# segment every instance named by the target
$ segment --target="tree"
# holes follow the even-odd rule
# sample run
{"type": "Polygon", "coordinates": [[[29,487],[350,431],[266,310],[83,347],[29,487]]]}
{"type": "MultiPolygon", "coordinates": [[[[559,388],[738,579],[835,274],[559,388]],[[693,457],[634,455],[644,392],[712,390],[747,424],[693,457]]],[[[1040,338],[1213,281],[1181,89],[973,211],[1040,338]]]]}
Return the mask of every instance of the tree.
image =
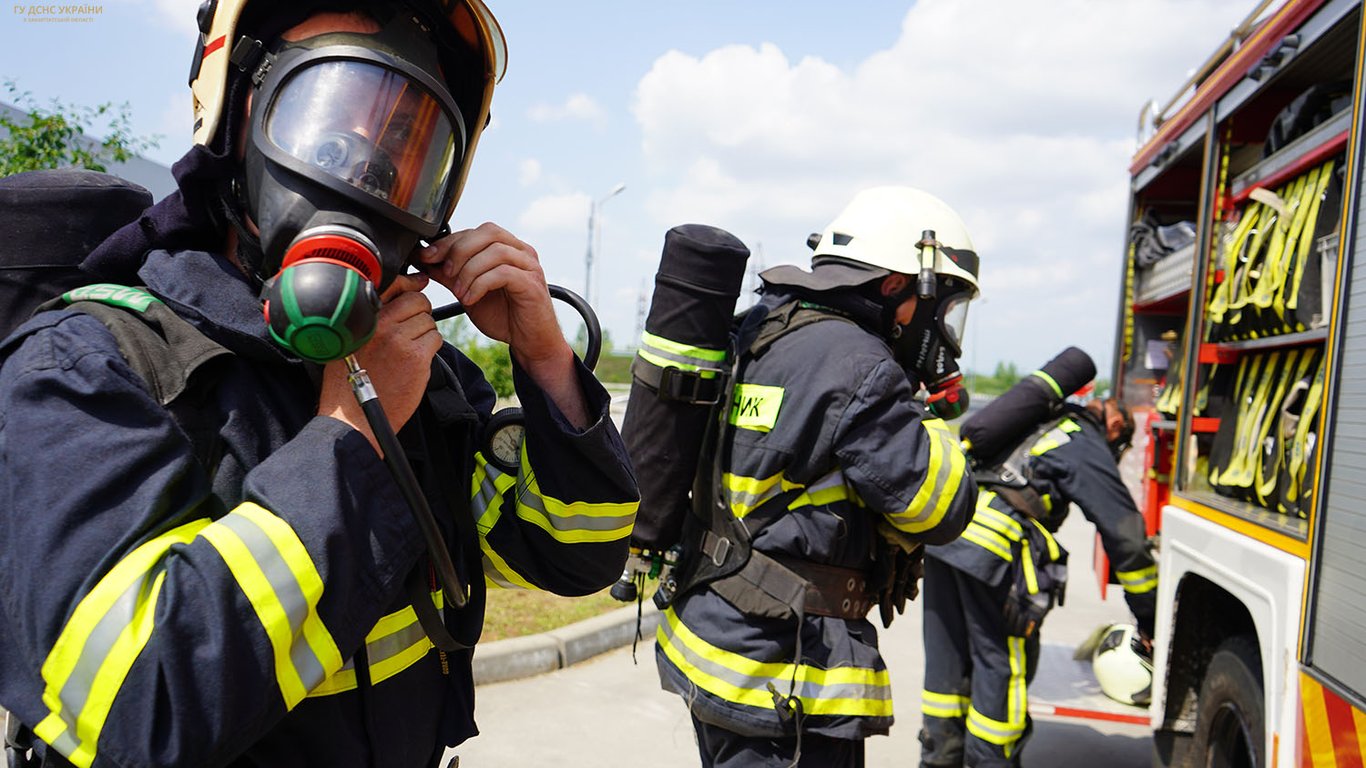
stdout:
{"type": "Polygon", "coordinates": [[[438,322],[438,330],[444,338],[463,353],[480,368],[499,397],[508,397],[514,394],[510,353],[507,345],[499,342],[484,340],[468,319],[461,315],[438,322]]]}
{"type": "Polygon", "coordinates": [[[159,137],[133,136],[128,105],[103,104],[93,107],[64,104],[55,100],[49,108],[39,108],[29,92],[20,92],[14,80],[5,80],[5,88],[10,102],[27,112],[26,117],[17,120],[0,113],[0,177],[27,171],[71,167],[79,167],[97,171],[107,171],[106,163],[126,162],[137,154],[157,146],[159,137]],[[98,121],[108,121],[109,133],[103,141],[87,137],[87,131],[98,121]]]}

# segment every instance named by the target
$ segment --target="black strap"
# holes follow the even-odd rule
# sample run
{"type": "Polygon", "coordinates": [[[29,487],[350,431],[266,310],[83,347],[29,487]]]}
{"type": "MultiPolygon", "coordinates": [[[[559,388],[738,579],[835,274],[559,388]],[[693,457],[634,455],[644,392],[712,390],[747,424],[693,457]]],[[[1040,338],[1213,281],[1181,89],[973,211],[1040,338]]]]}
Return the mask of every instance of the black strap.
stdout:
{"type": "Polygon", "coordinates": [[[21,723],[19,719],[10,712],[5,711],[4,739],[8,768],[36,768],[42,763],[33,750],[33,733],[29,728],[21,723]]]}

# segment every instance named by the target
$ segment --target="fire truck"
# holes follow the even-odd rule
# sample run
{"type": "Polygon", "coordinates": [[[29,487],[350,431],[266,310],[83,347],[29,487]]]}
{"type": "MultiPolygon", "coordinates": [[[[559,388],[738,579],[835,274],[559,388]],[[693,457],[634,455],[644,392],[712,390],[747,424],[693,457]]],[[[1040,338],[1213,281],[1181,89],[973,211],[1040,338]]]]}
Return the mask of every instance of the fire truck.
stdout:
{"type": "Polygon", "coordinates": [[[1158,613],[1151,718],[1156,764],[1214,766],[1361,766],[1366,755],[1366,272],[1352,269],[1357,246],[1366,247],[1366,222],[1361,211],[1366,130],[1362,92],[1362,3],[1343,0],[1267,0],[1256,7],[1166,104],[1151,102],[1139,115],[1139,147],[1129,167],[1131,179],[1113,382],[1140,420],[1132,459],[1142,508],[1159,553],[1158,613]]]}

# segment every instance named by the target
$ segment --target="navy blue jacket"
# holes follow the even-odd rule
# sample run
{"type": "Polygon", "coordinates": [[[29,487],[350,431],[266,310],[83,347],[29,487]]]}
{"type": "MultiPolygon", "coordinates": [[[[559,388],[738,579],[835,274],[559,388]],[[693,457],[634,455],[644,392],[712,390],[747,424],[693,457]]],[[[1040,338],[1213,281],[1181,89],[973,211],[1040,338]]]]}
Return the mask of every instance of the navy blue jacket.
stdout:
{"type": "MultiPolygon", "coordinates": [[[[1144,521],[1120,475],[1101,426],[1080,407],[1069,406],[1068,415],[1034,442],[1028,460],[1030,481],[1052,511],[1044,524],[1056,531],[1074,503],[1096,527],[1102,543],[1125,594],[1126,600],[1140,627],[1151,635],[1156,607],[1157,566],[1147,545],[1144,521]]],[[[1000,584],[1007,578],[1008,546],[1002,547],[1001,538],[1010,539],[1011,523],[981,508],[961,538],[944,546],[927,547],[927,554],[970,574],[988,584],[1000,584]]],[[[1018,526],[1028,522],[1025,512],[1008,508],[1003,498],[995,502],[1010,511],[997,513],[1011,516],[1018,526]]]]}
{"type": "MultiPolygon", "coordinates": [[[[414,618],[411,585],[440,605],[440,593],[430,586],[421,535],[390,473],[362,434],[335,420],[317,415],[317,368],[287,357],[267,339],[259,302],[244,278],[226,260],[201,251],[152,251],[139,275],[152,293],[233,355],[217,367],[202,410],[217,425],[222,455],[211,477],[176,420],[150,397],[100,321],[68,309],[40,314],[0,345],[0,701],[75,765],[431,765],[445,749],[475,734],[470,652],[437,652],[414,618]]],[[[620,574],[637,502],[634,476],[608,412],[608,397],[589,371],[578,369],[593,424],[580,433],[521,371],[513,372],[528,426],[521,471],[514,476],[490,467],[474,449],[495,397],[478,368],[448,345],[440,353],[455,377],[435,376],[423,405],[399,435],[465,579],[579,595],[603,589],[620,574]],[[474,517],[483,562],[464,562],[451,523],[457,514],[474,517]]],[[[447,610],[447,623],[482,618],[447,610]]]]}

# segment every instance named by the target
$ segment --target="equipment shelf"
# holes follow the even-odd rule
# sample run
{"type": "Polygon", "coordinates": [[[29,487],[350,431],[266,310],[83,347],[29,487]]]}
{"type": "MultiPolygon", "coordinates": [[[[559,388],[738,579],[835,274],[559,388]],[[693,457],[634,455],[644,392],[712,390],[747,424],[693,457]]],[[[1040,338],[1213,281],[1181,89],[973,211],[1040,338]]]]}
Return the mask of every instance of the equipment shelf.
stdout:
{"type": "Polygon", "coordinates": [[[1308,169],[1343,151],[1346,146],[1351,116],[1350,110],[1344,110],[1237,177],[1231,184],[1231,204],[1236,205],[1247,200],[1253,189],[1274,187],[1288,181],[1308,169]]]}
{"type": "Polygon", "coordinates": [[[1236,362],[1244,353],[1309,345],[1325,341],[1327,337],[1327,327],[1300,332],[1269,336],[1257,339],[1229,342],[1203,343],[1199,345],[1199,362],[1203,364],[1212,363],[1227,363],[1236,362]]]}

